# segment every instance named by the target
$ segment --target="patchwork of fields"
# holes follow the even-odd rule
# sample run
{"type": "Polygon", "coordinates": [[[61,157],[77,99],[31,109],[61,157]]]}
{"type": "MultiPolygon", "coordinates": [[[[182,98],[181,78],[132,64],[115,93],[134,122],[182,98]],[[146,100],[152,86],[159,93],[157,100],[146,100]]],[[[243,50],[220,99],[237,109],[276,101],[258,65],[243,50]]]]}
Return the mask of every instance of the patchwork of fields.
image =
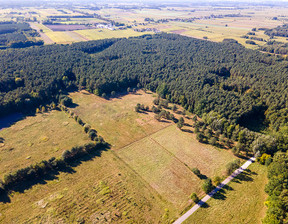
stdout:
{"type": "MultiPolygon", "coordinates": [[[[261,31],[257,31],[254,37],[260,38],[264,38],[264,41],[255,41],[256,45],[247,44],[245,39],[241,37],[254,28],[272,28],[281,25],[286,22],[287,10],[283,7],[265,7],[259,8],[251,6],[243,7],[233,7],[229,8],[221,7],[213,7],[191,6],[185,7],[164,7],[159,9],[153,8],[130,8],[123,9],[115,7],[108,8],[104,7],[95,10],[84,7],[77,7],[70,9],[64,7],[56,8],[44,8],[40,7],[16,9],[0,8],[0,21],[5,21],[14,20],[19,17],[27,19],[32,27],[43,31],[39,34],[46,44],[57,43],[63,43],[65,44],[73,42],[111,38],[138,36],[145,34],[152,33],[150,29],[156,29],[159,31],[176,33],[187,36],[219,42],[226,38],[233,38],[243,45],[249,48],[256,49],[258,45],[264,45],[270,38],[261,31]],[[116,30],[112,30],[107,28],[96,28],[98,24],[107,25],[109,20],[128,26],[124,30],[114,26],[116,30]],[[52,17],[56,19],[55,24],[43,26],[43,23],[52,17]],[[133,29],[143,29],[144,32],[137,32],[133,29]],[[96,12],[97,16],[93,16],[96,12]]],[[[274,37],[273,40],[287,42],[286,38],[274,37]]]]}

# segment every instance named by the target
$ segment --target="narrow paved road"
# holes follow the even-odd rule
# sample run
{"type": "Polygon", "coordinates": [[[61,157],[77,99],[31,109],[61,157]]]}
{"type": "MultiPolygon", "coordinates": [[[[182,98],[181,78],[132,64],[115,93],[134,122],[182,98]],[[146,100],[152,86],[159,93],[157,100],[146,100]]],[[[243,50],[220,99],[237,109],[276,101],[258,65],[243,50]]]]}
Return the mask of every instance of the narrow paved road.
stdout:
{"type": "Polygon", "coordinates": [[[220,184],[212,191],[203,198],[195,205],[183,215],[172,224],[181,224],[199,208],[210,199],[213,195],[227,184],[238,175],[248,168],[249,165],[255,161],[255,157],[251,157],[249,160],[244,163],[241,167],[236,170],[220,184]]]}

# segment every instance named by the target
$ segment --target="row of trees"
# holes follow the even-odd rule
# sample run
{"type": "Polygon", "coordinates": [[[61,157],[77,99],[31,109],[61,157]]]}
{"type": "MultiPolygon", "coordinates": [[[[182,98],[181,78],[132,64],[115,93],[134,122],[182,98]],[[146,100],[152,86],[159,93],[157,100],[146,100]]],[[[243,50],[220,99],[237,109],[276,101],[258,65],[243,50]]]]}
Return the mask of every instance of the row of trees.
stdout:
{"type": "MultiPolygon", "coordinates": [[[[58,107],[72,118],[80,125],[84,127],[83,128],[84,132],[88,134],[89,138],[93,141],[97,142],[98,143],[105,143],[105,142],[102,136],[98,136],[97,131],[91,127],[92,126],[87,123],[86,123],[76,114],[67,107],[62,104],[59,104],[58,107]]],[[[69,99],[71,99],[70,97],[69,99]]]]}
{"type": "Polygon", "coordinates": [[[42,178],[46,175],[52,172],[56,171],[60,171],[70,166],[75,160],[87,155],[92,154],[101,149],[101,150],[107,148],[108,144],[104,142],[99,143],[88,143],[83,146],[79,146],[73,147],[69,150],[65,150],[62,154],[62,156],[58,158],[52,157],[51,159],[42,161],[31,165],[25,168],[22,168],[8,174],[4,175],[3,181],[0,180],[0,189],[2,192],[12,190],[23,184],[28,181],[35,181],[42,178]]]}

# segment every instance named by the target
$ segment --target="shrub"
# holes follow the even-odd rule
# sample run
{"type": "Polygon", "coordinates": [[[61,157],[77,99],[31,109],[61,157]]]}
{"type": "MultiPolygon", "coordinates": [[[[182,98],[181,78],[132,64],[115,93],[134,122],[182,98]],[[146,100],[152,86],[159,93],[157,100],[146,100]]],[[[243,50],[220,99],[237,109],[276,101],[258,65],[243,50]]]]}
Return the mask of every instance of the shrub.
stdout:
{"type": "Polygon", "coordinates": [[[67,96],[60,96],[60,104],[61,104],[67,107],[71,106],[73,103],[72,99],[67,96]]]}
{"type": "Polygon", "coordinates": [[[201,174],[200,170],[198,168],[194,168],[193,167],[192,172],[199,177],[201,174]]]}
{"type": "Polygon", "coordinates": [[[190,197],[195,203],[198,203],[200,201],[196,193],[192,193],[190,197]]]}
{"type": "Polygon", "coordinates": [[[217,176],[215,178],[214,176],[213,182],[215,186],[218,186],[221,182],[221,177],[217,176]]]}
{"type": "Polygon", "coordinates": [[[65,161],[69,159],[71,155],[71,152],[69,150],[65,150],[62,154],[62,159],[65,161]]]}
{"type": "Polygon", "coordinates": [[[217,142],[217,139],[214,137],[213,137],[209,139],[209,144],[214,145],[215,146],[217,142]]]}
{"type": "Polygon", "coordinates": [[[90,129],[88,133],[90,139],[93,140],[97,137],[97,133],[96,130],[92,129],[90,129]]]}
{"type": "Polygon", "coordinates": [[[82,119],[78,117],[77,122],[82,126],[86,125],[85,124],[82,120],[82,119]]]}
{"type": "Polygon", "coordinates": [[[231,175],[236,169],[240,167],[240,160],[238,159],[234,161],[227,164],[226,167],[226,173],[227,175],[231,175]]]}
{"type": "Polygon", "coordinates": [[[202,186],[202,188],[206,194],[212,191],[214,187],[210,178],[209,178],[205,180],[202,186]]]}
{"type": "Polygon", "coordinates": [[[86,124],[85,123],[84,128],[85,133],[88,133],[91,128],[92,127],[88,124],[86,124]]]}

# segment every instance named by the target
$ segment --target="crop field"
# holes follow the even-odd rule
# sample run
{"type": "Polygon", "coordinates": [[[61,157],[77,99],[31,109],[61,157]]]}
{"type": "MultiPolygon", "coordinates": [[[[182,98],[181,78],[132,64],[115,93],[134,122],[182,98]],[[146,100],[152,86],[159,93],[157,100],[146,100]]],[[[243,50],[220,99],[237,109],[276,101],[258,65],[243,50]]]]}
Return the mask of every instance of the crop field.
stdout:
{"type": "Polygon", "coordinates": [[[261,224],[261,220],[265,215],[266,208],[264,204],[267,196],[264,191],[265,184],[267,183],[267,175],[266,168],[258,164],[252,164],[247,171],[240,175],[233,181],[221,192],[215,195],[215,197],[209,200],[205,208],[201,208],[193,214],[186,220],[185,224],[207,223],[208,224],[239,224],[237,223],[261,224]]]}
{"type": "Polygon", "coordinates": [[[56,32],[49,32],[45,33],[51,41],[55,42],[56,43],[69,43],[83,41],[90,40],[80,35],[75,31],[70,31],[62,32],[58,31],[56,32]]]}
{"type": "Polygon", "coordinates": [[[36,162],[49,159],[54,156],[56,157],[61,155],[63,151],[77,145],[82,145],[89,142],[89,138],[84,132],[82,128],[73,119],[68,117],[64,112],[52,111],[52,112],[41,114],[34,116],[27,117],[19,121],[10,127],[0,130],[0,137],[4,139],[3,143],[0,144],[0,172],[2,175],[14,170],[25,167],[36,162]]]}
{"type": "MultiPolygon", "coordinates": [[[[240,37],[248,33],[253,28],[273,28],[287,22],[287,11],[285,7],[260,7],[252,6],[239,8],[235,7],[193,6],[183,7],[161,7],[160,9],[154,8],[130,8],[123,9],[115,7],[104,7],[94,10],[87,7],[74,6],[73,8],[57,7],[58,8],[42,7],[31,7],[18,9],[0,8],[0,21],[15,20],[18,18],[30,20],[30,24],[33,24],[43,30],[41,37],[46,44],[58,43],[62,43],[66,44],[80,41],[95,40],[109,38],[139,36],[150,32],[136,32],[132,29],[138,28],[147,29],[155,28],[160,31],[176,33],[182,35],[219,42],[226,38],[233,38],[246,47],[253,49],[257,49],[259,45],[264,45],[265,41],[254,41],[256,45],[247,44],[245,39],[240,37]],[[93,27],[95,23],[107,23],[106,19],[112,20],[133,27],[123,30],[95,29],[88,29],[83,24],[89,25],[93,27]],[[56,23],[61,25],[50,25],[51,29],[41,24],[52,16],[59,16],[56,23]],[[74,18],[75,16],[92,15],[95,13],[101,17],[90,18],[74,18]],[[154,21],[166,19],[170,21],[158,23],[154,21]],[[153,21],[145,21],[146,18],[152,19],[153,21]],[[184,21],[188,19],[193,19],[190,22],[184,21]],[[69,31],[76,31],[72,33],[66,33],[69,31]],[[32,19],[37,21],[32,22],[32,19]],[[74,28],[71,26],[78,26],[74,28]]],[[[255,37],[259,37],[269,41],[269,37],[265,35],[263,31],[257,31],[255,37]]],[[[288,42],[286,38],[274,37],[276,41],[288,42]]]]}
{"type": "Polygon", "coordinates": [[[88,28],[84,25],[68,25],[64,24],[66,25],[62,24],[64,25],[60,24],[62,25],[46,25],[47,27],[53,31],[66,31],[77,30],[86,29],[88,28]]]}

